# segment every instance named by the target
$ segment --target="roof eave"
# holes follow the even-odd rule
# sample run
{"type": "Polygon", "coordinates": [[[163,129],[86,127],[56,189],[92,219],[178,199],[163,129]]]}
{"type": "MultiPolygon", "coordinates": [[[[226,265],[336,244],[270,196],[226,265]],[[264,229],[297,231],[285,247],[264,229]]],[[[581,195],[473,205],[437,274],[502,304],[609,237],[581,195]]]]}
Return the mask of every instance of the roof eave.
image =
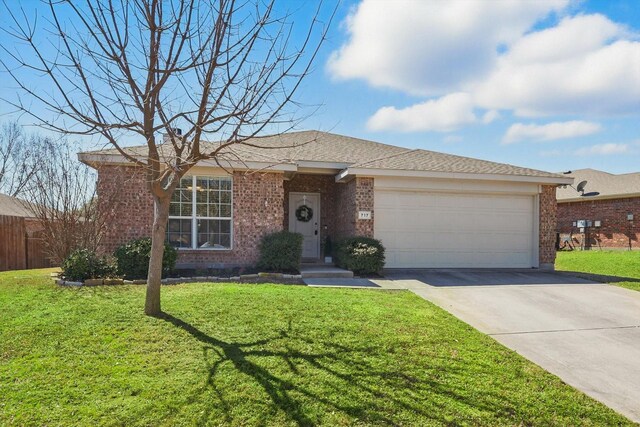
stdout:
{"type": "MultiPolygon", "coordinates": [[[[249,161],[245,162],[239,161],[220,160],[219,164],[214,160],[207,160],[198,162],[197,166],[221,168],[236,170],[250,170],[288,172],[293,172],[297,171],[297,165],[290,163],[283,163],[263,162],[249,161]]],[[[109,154],[83,153],[78,153],[78,159],[82,162],[97,169],[100,165],[123,166],[135,166],[135,164],[121,155],[109,154]]],[[[138,156],[138,160],[144,160],[144,157],[138,156]]]]}
{"type": "Polygon", "coordinates": [[[613,194],[585,197],[580,196],[576,197],[557,199],[557,203],[580,202],[584,202],[596,200],[608,200],[626,198],[633,198],[640,197],[640,193],[624,193],[622,194],[613,194]]]}
{"type": "Polygon", "coordinates": [[[409,170],[388,169],[366,168],[346,168],[336,175],[336,182],[343,182],[356,175],[365,176],[383,176],[406,177],[429,178],[451,179],[474,180],[499,181],[521,182],[545,184],[564,185],[573,184],[573,178],[567,177],[542,177],[526,175],[491,174],[483,173],[467,173],[409,170]]]}

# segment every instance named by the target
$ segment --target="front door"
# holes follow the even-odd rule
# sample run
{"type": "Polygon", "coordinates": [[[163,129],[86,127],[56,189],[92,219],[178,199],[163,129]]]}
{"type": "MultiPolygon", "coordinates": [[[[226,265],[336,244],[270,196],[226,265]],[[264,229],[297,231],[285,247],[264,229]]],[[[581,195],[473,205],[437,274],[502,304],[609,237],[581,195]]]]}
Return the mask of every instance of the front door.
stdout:
{"type": "Polygon", "coordinates": [[[320,257],[320,194],[316,193],[290,193],[289,198],[289,231],[300,233],[304,236],[302,258],[312,258],[316,259],[320,257]]]}

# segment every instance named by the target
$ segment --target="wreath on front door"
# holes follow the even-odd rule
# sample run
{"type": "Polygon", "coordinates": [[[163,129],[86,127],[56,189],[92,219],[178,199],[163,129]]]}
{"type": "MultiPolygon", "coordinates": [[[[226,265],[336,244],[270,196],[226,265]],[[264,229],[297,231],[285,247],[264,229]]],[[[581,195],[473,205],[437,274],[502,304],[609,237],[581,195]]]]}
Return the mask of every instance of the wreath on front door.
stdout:
{"type": "Polygon", "coordinates": [[[306,205],[302,205],[296,209],[295,213],[297,220],[301,221],[302,222],[308,222],[312,219],[313,215],[313,209],[310,207],[306,205]]]}

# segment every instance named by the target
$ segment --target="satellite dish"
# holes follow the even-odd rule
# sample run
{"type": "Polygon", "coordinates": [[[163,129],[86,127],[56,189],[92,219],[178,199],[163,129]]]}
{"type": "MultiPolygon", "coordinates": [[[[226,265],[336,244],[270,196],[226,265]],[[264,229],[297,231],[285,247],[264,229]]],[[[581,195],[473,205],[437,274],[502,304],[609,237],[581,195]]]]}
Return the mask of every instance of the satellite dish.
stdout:
{"type": "Polygon", "coordinates": [[[583,193],[587,183],[586,179],[585,181],[581,181],[577,186],[577,191],[583,193]]]}

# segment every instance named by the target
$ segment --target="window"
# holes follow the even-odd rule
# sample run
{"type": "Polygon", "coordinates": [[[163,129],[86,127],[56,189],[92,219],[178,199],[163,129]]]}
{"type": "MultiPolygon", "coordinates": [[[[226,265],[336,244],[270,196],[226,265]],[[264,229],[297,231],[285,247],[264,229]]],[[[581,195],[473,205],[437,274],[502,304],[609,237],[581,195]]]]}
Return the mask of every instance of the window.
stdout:
{"type": "Polygon", "coordinates": [[[171,199],[167,232],[167,242],[177,248],[204,249],[230,249],[232,244],[232,182],[231,177],[213,177],[191,176],[182,178],[171,199]]]}

